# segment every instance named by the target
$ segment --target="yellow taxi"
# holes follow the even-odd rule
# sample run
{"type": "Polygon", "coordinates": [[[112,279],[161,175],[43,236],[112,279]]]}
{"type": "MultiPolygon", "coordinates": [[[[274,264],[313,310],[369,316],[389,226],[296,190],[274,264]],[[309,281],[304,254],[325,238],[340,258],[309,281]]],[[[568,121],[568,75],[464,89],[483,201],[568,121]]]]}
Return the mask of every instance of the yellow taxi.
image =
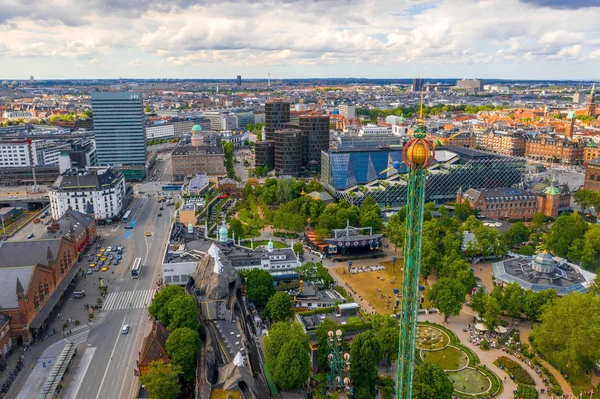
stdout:
{"type": "Polygon", "coordinates": [[[96,266],[96,263],[90,263],[89,268],[93,268],[92,269],[96,266]]]}
{"type": "Polygon", "coordinates": [[[150,232],[146,231],[145,230],[144,235],[149,237],[150,236],[152,235],[150,232]]]}
{"type": "Polygon", "coordinates": [[[99,258],[103,256],[103,254],[101,253],[99,253],[95,255],[97,256],[95,257],[99,258]]]}
{"type": "Polygon", "coordinates": [[[104,272],[108,270],[108,266],[105,266],[101,268],[101,272],[102,271],[104,272]]]}
{"type": "Polygon", "coordinates": [[[100,248],[100,251],[99,249],[100,253],[104,253],[106,250],[106,248],[100,248]]]}
{"type": "Polygon", "coordinates": [[[100,261],[103,262],[105,262],[107,258],[105,257],[101,257],[100,261]]]}

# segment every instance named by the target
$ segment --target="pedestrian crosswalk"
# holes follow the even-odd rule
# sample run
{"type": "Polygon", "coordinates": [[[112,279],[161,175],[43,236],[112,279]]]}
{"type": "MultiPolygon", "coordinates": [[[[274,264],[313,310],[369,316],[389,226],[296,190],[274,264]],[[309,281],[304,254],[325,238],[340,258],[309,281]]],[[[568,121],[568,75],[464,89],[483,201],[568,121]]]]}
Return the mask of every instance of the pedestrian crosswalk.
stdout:
{"type": "Polygon", "coordinates": [[[86,341],[88,337],[90,330],[90,325],[84,324],[69,330],[69,335],[65,339],[65,341],[76,344],[77,345],[86,341]]]}
{"type": "Polygon", "coordinates": [[[112,292],[107,295],[102,307],[102,311],[120,310],[134,308],[144,308],[149,306],[156,291],[155,289],[148,289],[146,290],[123,291],[117,292],[112,292]]]}

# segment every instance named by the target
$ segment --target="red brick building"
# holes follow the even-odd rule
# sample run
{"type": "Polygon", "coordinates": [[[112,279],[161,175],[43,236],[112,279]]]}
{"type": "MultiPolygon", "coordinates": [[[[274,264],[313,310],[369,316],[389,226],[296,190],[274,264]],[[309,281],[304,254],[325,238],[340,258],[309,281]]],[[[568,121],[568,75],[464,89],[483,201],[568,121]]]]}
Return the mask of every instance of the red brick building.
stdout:
{"type": "Polygon", "coordinates": [[[0,358],[4,357],[12,346],[14,342],[11,335],[10,325],[10,321],[8,317],[0,314],[0,358]]]}
{"type": "Polygon", "coordinates": [[[586,168],[583,188],[589,190],[596,191],[600,191],[600,157],[597,158],[586,163],[586,168]]]}
{"type": "Polygon", "coordinates": [[[493,219],[516,220],[531,220],[536,213],[542,213],[549,217],[557,217],[560,212],[566,210],[570,204],[570,193],[566,185],[560,189],[551,184],[542,194],[533,192],[535,191],[516,188],[498,188],[477,190],[475,189],[469,189],[463,193],[461,189],[457,194],[456,203],[462,203],[467,199],[473,208],[479,210],[479,214],[484,217],[493,219]]]}
{"type": "Polygon", "coordinates": [[[92,242],[96,236],[96,221],[94,218],[77,211],[71,209],[67,209],[60,219],[51,223],[47,228],[48,231],[45,238],[57,238],[64,236],[74,242],[78,252],[82,251],[86,245],[92,242]]]}
{"type": "Polygon", "coordinates": [[[532,160],[553,163],[558,163],[574,165],[583,163],[585,145],[583,141],[576,141],[566,138],[549,135],[537,135],[539,136],[527,138],[526,151],[525,156],[532,160]]]}

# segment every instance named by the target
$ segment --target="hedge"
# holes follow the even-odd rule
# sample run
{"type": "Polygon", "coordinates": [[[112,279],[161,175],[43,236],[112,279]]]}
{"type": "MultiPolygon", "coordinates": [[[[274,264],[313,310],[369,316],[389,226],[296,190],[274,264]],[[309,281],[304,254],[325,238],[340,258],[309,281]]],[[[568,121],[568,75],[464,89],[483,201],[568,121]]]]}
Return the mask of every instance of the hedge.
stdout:
{"type": "Polygon", "coordinates": [[[333,289],[349,302],[353,302],[354,301],[352,297],[342,286],[336,285],[333,289]]]}
{"type": "Polygon", "coordinates": [[[534,386],[526,385],[519,384],[518,386],[517,384],[517,391],[515,394],[515,398],[524,399],[536,399],[538,398],[538,394],[537,390],[534,386]]]}

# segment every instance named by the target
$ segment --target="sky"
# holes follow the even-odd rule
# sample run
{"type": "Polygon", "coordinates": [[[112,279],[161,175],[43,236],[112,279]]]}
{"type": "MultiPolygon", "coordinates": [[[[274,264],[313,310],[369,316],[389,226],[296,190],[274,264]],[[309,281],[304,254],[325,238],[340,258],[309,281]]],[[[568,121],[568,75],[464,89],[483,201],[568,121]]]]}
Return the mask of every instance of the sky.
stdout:
{"type": "Polygon", "coordinates": [[[267,0],[0,0],[0,79],[28,79],[31,74],[37,79],[136,78],[235,78],[237,74],[245,78],[279,78],[344,77],[367,78],[433,78],[558,79],[589,80],[600,79],[600,0],[267,0]]]}

